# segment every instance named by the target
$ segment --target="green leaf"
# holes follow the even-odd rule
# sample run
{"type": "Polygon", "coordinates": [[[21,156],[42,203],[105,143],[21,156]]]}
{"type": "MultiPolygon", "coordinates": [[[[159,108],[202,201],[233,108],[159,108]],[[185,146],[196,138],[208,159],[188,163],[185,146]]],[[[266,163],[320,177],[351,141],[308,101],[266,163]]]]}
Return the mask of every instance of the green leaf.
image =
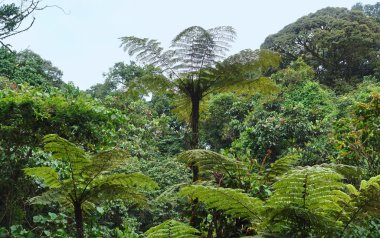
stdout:
{"type": "Polygon", "coordinates": [[[201,237],[197,234],[201,233],[198,230],[184,223],[173,220],[169,220],[164,222],[157,226],[151,228],[147,231],[145,232],[146,238],[194,238],[201,237]]]}
{"type": "Polygon", "coordinates": [[[53,169],[49,167],[35,167],[33,168],[27,168],[23,169],[25,173],[26,174],[30,176],[34,176],[42,180],[44,184],[51,188],[59,188],[61,185],[60,181],[58,178],[58,173],[53,169]]]}
{"type": "Polygon", "coordinates": [[[193,185],[182,188],[179,192],[180,196],[188,196],[192,198],[198,198],[199,201],[204,203],[207,207],[223,211],[227,214],[233,217],[238,218],[254,219],[258,218],[258,215],[262,208],[263,203],[260,199],[251,197],[237,189],[223,188],[208,187],[199,185],[193,185]]]}

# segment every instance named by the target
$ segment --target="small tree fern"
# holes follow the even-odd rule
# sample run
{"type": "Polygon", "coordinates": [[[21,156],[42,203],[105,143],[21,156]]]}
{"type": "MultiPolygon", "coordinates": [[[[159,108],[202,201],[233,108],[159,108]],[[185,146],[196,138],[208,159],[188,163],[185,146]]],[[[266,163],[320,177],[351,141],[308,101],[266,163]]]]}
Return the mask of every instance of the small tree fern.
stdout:
{"type": "Polygon", "coordinates": [[[125,163],[127,158],[125,152],[118,150],[105,151],[94,155],[87,154],[84,150],[70,142],[58,136],[52,134],[44,137],[45,151],[52,153],[52,158],[65,164],[67,169],[58,173],[53,168],[47,167],[37,167],[24,169],[25,173],[38,179],[48,190],[39,196],[30,199],[31,204],[41,204],[45,205],[53,203],[57,203],[74,211],[76,226],[76,237],[80,238],[84,237],[83,224],[83,212],[94,207],[94,204],[107,200],[116,199],[126,199],[135,203],[142,204],[145,200],[141,190],[146,189],[152,189],[157,186],[155,182],[145,175],[137,173],[118,173],[114,171],[125,163]]]}
{"type": "Polygon", "coordinates": [[[151,228],[143,234],[148,238],[194,238],[201,237],[197,234],[201,233],[198,230],[188,225],[178,221],[172,220],[168,220],[156,226],[151,228]]]}

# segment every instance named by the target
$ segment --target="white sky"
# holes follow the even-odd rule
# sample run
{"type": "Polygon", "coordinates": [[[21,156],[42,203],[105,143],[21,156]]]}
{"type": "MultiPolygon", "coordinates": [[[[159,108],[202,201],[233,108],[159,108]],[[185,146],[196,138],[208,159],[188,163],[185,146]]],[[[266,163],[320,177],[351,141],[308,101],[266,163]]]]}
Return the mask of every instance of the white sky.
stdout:
{"type": "MultiPolygon", "coordinates": [[[[103,74],[117,62],[123,61],[129,62],[130,58],[120,47],[119,37],[133,35],[139,37],[146,37],[159,40],[164,46],[168,46],[173,37],[182,30],[190,26],[197,25],[207,28],[225,25],[235,27],[238,36],[230,53],[232,54],[248,48],[257,49],[267,36],[277,32],[286,25],[305,15],[328,6],[350,7],[360,0],[190,0],[186,1],[176,0],[44,0],[48,5],[56,4],[65,10],[67,14],[56,8],[52,8],[36,13],[36,22],[29,31],[13,37],[7,41],[17,50],[30,49],[39,54],[45,59],[49,60],[64,72],[63,80],[67,82],[72,81],[82,89],[86,89],[93,85],[104,81],[103,74]]],[[[374,4],[380,0],[361,0],[365,4],[374,4]]]]}

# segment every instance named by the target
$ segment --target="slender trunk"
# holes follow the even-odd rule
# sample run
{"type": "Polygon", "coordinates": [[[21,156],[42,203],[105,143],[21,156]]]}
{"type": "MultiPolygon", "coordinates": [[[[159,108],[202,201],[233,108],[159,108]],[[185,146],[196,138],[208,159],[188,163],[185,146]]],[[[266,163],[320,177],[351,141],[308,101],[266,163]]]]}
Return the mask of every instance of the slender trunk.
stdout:
{"type": "Polygon", "coordinates": [[[75,203],[74,206],[75,217],[76,229],[76,238],[84,238],[83,221],[83,215],[81,205],[81,203],[75,203]]]}
{"type": "MultiPolygon", "coordinates": [[[[197,94],[192,98],[192,102],[191,121],[191,125],[192,131],[191,138],[190,149],[194,149],[198,148],[199,138],[199,112],[200,102],[200,98],[197,94]]],[[[191,167],[193,175],[193,182],[199,180],[199,168],[196,166],[192,164],[191,167]]]]}
{"type": "MultiPolygon", "coordinates": [[[[191,124],[192,131],[191,138],[190,149],[194,149],[198,148],[199,136],[199,112],[200,100],[200,96],[196,95],[192,98],[191,124]]],[[[195,198],[192,203],[191,208],[191,212],[190,225],[191,225],[196,228],[199,226],[199,222],[197,220],[197,214],[198,198],[195,198]]],[[[194,164],[190,164],[191,168],[193,177],[192,176],[192,181],[195,182],[199,180],[199,167],[194,164]]]]}
{"type": "Polygon", "coordinates": [[[201,101],[200,96],[196,95],[194,95],[192,99],[192,103],[191,118],[191,128],[192,130],[190,147],[191,149],[195,149],[198,148],[199,136],[199,115],[200,99],[201,101]]]}

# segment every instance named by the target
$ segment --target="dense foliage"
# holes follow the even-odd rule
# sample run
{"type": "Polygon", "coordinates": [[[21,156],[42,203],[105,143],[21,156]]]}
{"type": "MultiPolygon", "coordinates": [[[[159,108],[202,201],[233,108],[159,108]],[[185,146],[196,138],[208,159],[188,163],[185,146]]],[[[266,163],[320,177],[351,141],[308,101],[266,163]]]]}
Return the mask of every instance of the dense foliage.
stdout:
{"type": "MultiPolygon", "coordinates": [[[[176,36],[166,52],[156,40],[131,36],[121,38],[124,49],[140,63],[117,62],[104,75],[105,81],[85,91],[62,81],[62,72],[49,61],[29,50],[16,52],[5,46],[0,49],[0,188],[0,237],[78,237],[116,237],[120,238],[165,237],[219,237],[380,237],[380,231],[380,77],[380,30],[379,3],[370,6],[357,3],[351,10],[340,8],[326,8],[301,18],[265,40],[261,50],[245,50],[224,59],[236,33],[232,27],[219,27],[208,29],[196,26],[185,29],[176,36]]],[[[17,24],[30,16],[15,5],[0,4],[0,40],[18,32],[17,24]]],[[[38,1],[31,1],[31,11],[37,10],[38,1]]]]}

